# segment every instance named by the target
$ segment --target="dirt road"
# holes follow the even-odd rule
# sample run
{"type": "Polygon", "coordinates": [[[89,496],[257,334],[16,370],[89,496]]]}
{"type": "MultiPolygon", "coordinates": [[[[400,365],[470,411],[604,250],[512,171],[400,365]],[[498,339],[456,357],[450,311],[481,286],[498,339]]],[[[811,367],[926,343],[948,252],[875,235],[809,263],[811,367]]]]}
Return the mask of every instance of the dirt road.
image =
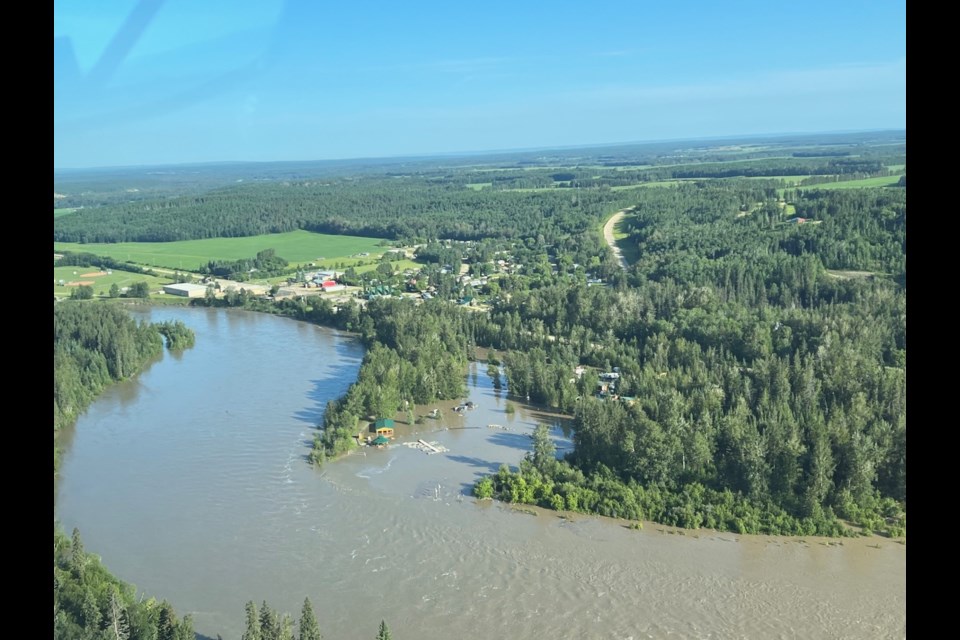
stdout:
{"type": "Polygon", "coordinates": [[[603,230],[604,238],[618,260],[621,267],[625,270],[629,267],[620,249],[617,245],[614,236],[614,228],[624,217],[627,210],[621,210],[611,217],[604,226],[603,230]]]}

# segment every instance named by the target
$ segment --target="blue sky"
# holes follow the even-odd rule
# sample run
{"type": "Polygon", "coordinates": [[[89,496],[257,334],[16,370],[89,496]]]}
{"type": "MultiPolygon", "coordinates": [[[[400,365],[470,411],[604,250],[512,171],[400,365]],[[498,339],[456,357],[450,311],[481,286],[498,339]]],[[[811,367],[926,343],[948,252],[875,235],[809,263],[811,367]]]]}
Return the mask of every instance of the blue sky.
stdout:
{"type": "Polygon", "coordinates": [[[313,0],[102,0],[98,3],[56,0],[54,8],[54,168],[222,161],[300,160],[409,155],[735,135],[906,128],[906,2],[684,2],[517,2],[317,2],[313,0]]]}

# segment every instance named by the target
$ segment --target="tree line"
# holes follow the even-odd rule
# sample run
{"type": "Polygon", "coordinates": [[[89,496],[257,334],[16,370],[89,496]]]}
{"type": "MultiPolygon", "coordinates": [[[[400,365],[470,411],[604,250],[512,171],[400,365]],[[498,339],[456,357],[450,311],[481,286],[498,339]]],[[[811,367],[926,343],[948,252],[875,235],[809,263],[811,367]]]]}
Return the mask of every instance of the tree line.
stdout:
{"type": "Polygon", "coordinates": [[[258,278],[268,278],[286,273],[289,265],[288,260],[276,255],[275,249],[266,249],[257,253],[254,258],[234,260],[211,260],[199,269],[200,273],[241,282],[249,279],[251,273],[256,272],[258,278]]]}
{"type": "Polygon", "coordinates": [[[582,230],[596,224],[606,212],[629,200],[629,196],[613,191],[590,190],[575,194],[546,191],[525,192],[507,191],[479,191],[413,177],[402,180],[373,177],[318,183],[312,181],[242,185],[198,195],[124,203],[79,211],[54,220],[54,242],[160,242],[220,237],[233,237],[285,232],[300,229],[322,233],[359,235],[395,239],[518,237],[541,234],[551,238],[582,230]]]}
{"type": "Polygon", "coordinates": [[[160,329],[148,323],[137,323],[121,308],[111,304],[85,304],[69,302],[61,302],[54,305],[54,433],[72,422],[107,385],[134,375],[149,361],[161,353],[163,345],[160,329]]]}

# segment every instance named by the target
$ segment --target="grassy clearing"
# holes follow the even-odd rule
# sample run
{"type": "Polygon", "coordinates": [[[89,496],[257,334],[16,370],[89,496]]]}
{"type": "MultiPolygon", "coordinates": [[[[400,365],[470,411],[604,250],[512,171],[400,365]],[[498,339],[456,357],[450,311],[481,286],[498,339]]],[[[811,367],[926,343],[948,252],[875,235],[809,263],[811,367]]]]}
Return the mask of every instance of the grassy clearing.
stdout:
{"type": "Polygon", "coordinates": [[[380,255],[384,248],[377,245],[383,240],[376,238],[320,234],[299,230],[291,232],[238,238],[220,238],[161,243],[124,243],[106,244],[54,243],[54,252],[81,251],[112,257],[118,260],[173,269],[195,270],[213,259],[230,260],[254,257],[258,251],[270,248],[275,249],[277,254],[293,263],[309,263],[323,257],[325,262],[363,252],[380,255]]]}
{"type": "Polygon", "coordinates": [[[664,181],[655,181],[639,183],[634,185],[623,185],[610,187],[615,191],[629,190],[638,188],[655,187],[671,187],[676,186],[682,183],[682,180],[666,180],[664,181]]]}
{"type": "Polygon", "coordinates": [[[845,189],[888,187],[896,187],[901,176],[883,176],[864,179],[804,186],[803,189],[822,189],[826,190],[845,189]]]}
{"type": "Polygon", "coordinates": [[[626,217],[617,223],[614,227],[613,235],[617,245],[628,265],[633,265],[640,259],[639,249],[636,244],[628,241],[628,235],[625,230],[625,223],[626,217]]]}
{"type": "Polygon", "coordinates": [[[616,212],[606,217],[599,226],[598,230],[608,244],[616,244],[615,254],[618,249],[622,257],[628,265],[636,262],[639,257],[638,248],[629,239],[625,224],[626,216],[630,216],[633,210],[629,208],[624,211],[624,216],[617,220],[612,220],[622,212],[616,212]],[[613,223],[611,227],[607,226],[613,223]]]}
{"type": "Polygon", "coordinates": [[[847,279],[868,278],[877,275],[876,273],[867,271],[841,270],[835,270],[827,269],[826,273],[834,278],[847,279]]]}
{"type": "MultiPolygon", "coordinates": [[[[401,272],[407,269],[411,269],[416,271],[420,269],[423,265],[412,260],[402,260],[389,262],[395,272],[399,270],[401,272]]],[[[377,263],[360,266],[354,269],[359,273],[363,273],[375,270],[380,263],[378,260],[377,263]]]]}
{"type": "Polygon", "coordinates": [[[74,213],[78,209],[74,208],[55,208],[53,214],[55,219],[74,213]]]}
{"type": "MultiPolygon", "coordinates": [[[[771,176],[767,177],[763,176],[749,176],[744,178],[750,180],[782,180],[793,183],[794,185],[798,184],[801,180],[812,177],[811,175],[784,175],[780,176],[771,176]]],[[[741,178],[729,178],[732,179],[743,179],[741,178]]]]}
{"type": "Polygon", "coordinates": [[[618,243],[622,240],[628,237],[628,235],[624,229],[624,221],[622,220],[614,226],[613,233],[614,238],[618,243]]]}
{"type": "Polygon", "coordinates": [[[54,295],[61,298],[70,296],[71,292],[75,287],[69,286],[59,286],[57,281],[62,280],[67,283],[72,282],[91,282],[95,295],[108,295],[111,285],[115,283],[121,288],[128,287],[137,282],[147,282],[152,292],[160,290],[163,285],[172,283],[173,279],[169,277],[160,277],[115,270],[111,274],[97,277],[83,277],[83,274],[94,273],[100,270],[95,267],[89,267],[68,266],[66,267],[54,267],[54,295]]]}
{"type": "Polygon", "coordinates": [[[478,191],[482,190],[484,188],[492,186],[492,182],[485,182],[481,183],[469,183],[465,185],[467,187],[473,190],[478,191]]]}
{"type": "Polygon", "coordinates": [[[505,189],[502,191],[509,192],[528,193],[550,191],[555,191],[559,188],[556,183],[553,185],[548,187],[530,188],[515,188],[505,189]]]}
{"type": "Polygon", "coordinates": [[[887,169],[891,171],[892,172],[901,172],[905,169],[906,165],[904,164],[896,164],[894,165],[887,165],[887,169]]]}

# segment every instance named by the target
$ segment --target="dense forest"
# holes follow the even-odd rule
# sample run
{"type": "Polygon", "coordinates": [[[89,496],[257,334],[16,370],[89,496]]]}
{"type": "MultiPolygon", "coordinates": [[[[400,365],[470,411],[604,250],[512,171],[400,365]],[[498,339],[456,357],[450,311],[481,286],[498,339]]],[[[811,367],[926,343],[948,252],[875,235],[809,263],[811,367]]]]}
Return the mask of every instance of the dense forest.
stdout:
{"type": "Polygon", "coordinates": [[[629,188],[658,181],[714,178],[807,176],[828,181],[895,174],[887,167],[905,164],[906,148],[902,135],[878,133],[864,136],[812,136],[743,143],[721,152],[721,144],[684,146],[673,142],[554,152],[528,152],[478,158],[450,158],[445,161],[408,160],[325,163],[286,163],[170,168],[152,171],[68,172],[55,176],[55,207],[82,207],[74,213],[54,219],[54,240],[64,242],[156,242],[275,233],[301,229],[324,233],[361,235],[399,240],[462,239],[542,237],[547,244],[592,227],[599,220],[633,201],[629,188]]]}
{"type": "Polygon", "coordinates": [[[296,183],[243,185],[195,196],[139,202],[83,210],[55,220],[54,240],[66,242],[117,242],[134,241],[157,242],[220,237],[231,237],[284,232],[299,229],[323,233],[359,235],[394,239],[516,237],[531,232],[551,238],[585,229],[599,222],[607,212],[627,201],[625,194],[613,191],[585,191],[579,194],[559,191],[510,192],[485,192],[419,179],[399,181],[373,177],[325,182],[305,181],[296,183]]]}
{"type": "Polygon", "coordinates": [[[513,351],[505,358],[510,391],[575,413],[575,450],[567,463],[546,468],[526,467],[526,485],[544,484],[538,492],[510,494],[518,477],[502,473],[495,478],[494,495],[524,501],[691,526],[703,524],[754,532],[835,533],[834,515],[895,535],[905,531],[906,394],[905,192],[894,189],[795,193],[796,212],[820,224],[790,224],[774,191],[754,204],[734,183],[647,190],[627,223],[639,259],[618,286],[586,289],[562,284],[521,293],[494,307],[490,319],[504,330],[490,342],[513,351]],[[570,383],[571,373],[578,364],[619,373],[618,400],[592,398],[597,378],[570,383]],[[750,520],[732,517],[721,523],[710,511],[741,497],[767,515],[750,520]],[[681,502],[688,514],[667,501],[649,502],[622,492],[698,495],[681,502]],[[620,498],[603,496],[594,486],[605,483],[620,498]],[[573,487],[594,487],[591,499],[577,494],[573,487]],[[858,270],[856,277],[832,273],[831,269],[858,270]]]}

